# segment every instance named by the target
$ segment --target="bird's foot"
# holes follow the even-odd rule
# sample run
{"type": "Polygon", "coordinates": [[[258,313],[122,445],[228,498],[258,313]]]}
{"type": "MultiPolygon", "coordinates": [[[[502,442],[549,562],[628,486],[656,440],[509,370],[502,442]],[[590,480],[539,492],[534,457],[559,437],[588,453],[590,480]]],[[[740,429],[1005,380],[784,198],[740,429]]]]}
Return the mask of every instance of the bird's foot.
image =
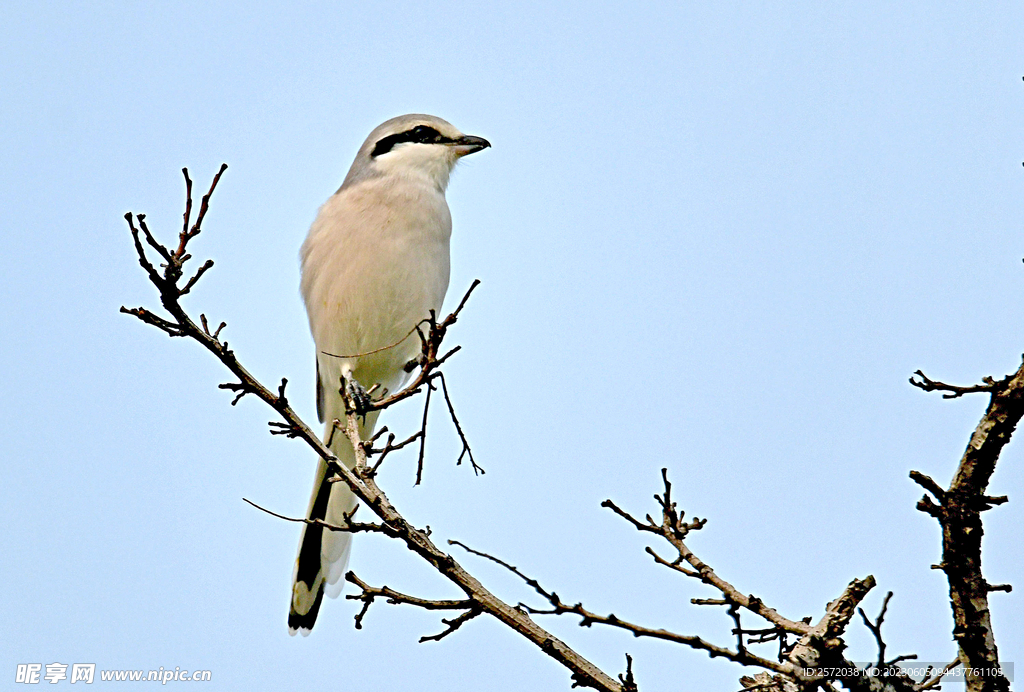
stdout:
{"type": "Polygon", "coordinates": [[[370,394],[358,381],[353,378],[345,378],[345,394],[352,404],[356,413],[360,415],[364,415],[369,411],[372,404],[372,400],[370,394]]]}

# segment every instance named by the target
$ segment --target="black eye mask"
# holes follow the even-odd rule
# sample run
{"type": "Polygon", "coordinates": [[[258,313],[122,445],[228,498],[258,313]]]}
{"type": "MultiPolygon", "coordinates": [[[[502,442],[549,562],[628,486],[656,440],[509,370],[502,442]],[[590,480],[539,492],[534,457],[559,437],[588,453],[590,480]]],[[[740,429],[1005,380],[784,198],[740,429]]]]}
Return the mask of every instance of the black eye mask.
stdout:
{"type": "Polygon", "coordinates": [[[370,155],[375,158],[392,150],[395,145],[405,142],[431,144],[446,144],[455,141],[450,138],[443,136],[435,129],[426,125],[419,125],[407,131],[387,136],[378,141],[370,155]]]}

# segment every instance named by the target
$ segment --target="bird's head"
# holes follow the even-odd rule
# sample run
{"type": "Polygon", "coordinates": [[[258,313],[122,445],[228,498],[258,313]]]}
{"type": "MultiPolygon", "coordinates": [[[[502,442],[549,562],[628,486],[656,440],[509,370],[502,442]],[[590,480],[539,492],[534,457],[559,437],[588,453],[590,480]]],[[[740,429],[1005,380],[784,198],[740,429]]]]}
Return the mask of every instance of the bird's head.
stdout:
{"type": "Polygon", "coordinates": [[[418,114],[410,114],[394,118],[383,123],[372,132],[362,146],[346,179],[346,184],[366,177],[389,176],[426,178],[443,190],[447,187],[449,176],[456,163],[464,156],[474,153],[490,146],[488,141],[480,137],[465,135],[445,120],[434,116],[418,114]]]}

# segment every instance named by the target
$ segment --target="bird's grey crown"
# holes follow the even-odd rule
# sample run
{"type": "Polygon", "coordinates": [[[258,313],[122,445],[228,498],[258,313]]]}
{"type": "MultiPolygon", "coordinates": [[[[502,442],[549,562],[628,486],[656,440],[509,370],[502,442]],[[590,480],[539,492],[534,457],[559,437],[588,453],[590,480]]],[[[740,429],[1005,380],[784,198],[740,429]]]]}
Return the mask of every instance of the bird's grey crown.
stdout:
{"type": "Polygon", "coordinates": [[[463,134],[448,121],[435,116],[424,114],[406,114],[388,120],[380,125],[371,132],[362,146],[359,153],[362,156],[369,156],[379,141],[388,137],[411,131],[418,126],[430,128],[446,138],[453,139],[463,134]]]}

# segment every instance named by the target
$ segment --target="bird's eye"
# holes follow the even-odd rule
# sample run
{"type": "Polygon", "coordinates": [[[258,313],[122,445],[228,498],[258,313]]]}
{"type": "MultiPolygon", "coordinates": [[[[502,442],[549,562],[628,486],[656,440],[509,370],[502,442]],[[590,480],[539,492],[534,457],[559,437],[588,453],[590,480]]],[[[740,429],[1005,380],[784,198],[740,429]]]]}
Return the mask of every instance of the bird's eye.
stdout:
{"type": "Polygon", "coordinates": [[[423,125],[417,125],[410,133],[410,140],[419,143],[429,143],[436,142],[440,137],[440,133],[435,129],[431,127],[423,125]]]}

